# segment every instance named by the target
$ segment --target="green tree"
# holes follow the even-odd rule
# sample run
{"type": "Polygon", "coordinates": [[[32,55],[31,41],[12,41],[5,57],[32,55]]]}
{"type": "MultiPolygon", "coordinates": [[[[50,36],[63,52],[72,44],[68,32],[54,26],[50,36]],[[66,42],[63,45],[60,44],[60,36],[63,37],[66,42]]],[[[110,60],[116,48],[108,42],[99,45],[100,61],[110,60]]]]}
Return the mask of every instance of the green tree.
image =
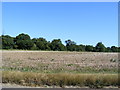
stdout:
{"type": "Polygon", "coordinates": [[[66,45],[66,46],[75,45],[77,44],[75,42],[70,40],[71,39],[69,39],[65,41],[66,45]]]}
{"type": "Polygon", "coordinates": [[[2,40],[2,49],[13,49],[14,42],[12,37],[8,35],[3,35],[1,36],[2,40]]]}
{"type": "Polygon", "coordinates": [[[35,42],[35,45],[38,39],[37,38],[33,38],[32,40],[34,44],[35,42]]]}
{"type": "Polygon", "coordinates": [[[34,45],[34,44],[30,38],[31,37],[27,34],[21,33],[23,34],[20,34],[17,36],[16,37],[14,40],[14,42],[16,46],[14,47],[17,47],[19,49],[29,49],[30,50],[34,45]]]}
{"type": "Polygon", "coordinates": [[[63,45],[60,39],[55,39],[51,42],[46,40],[47,39],[41,38],[34,38],[31,40],[30,36],[27,34],[22,33],[17,36],[15,37],[12,37],[8,35],[4,35],[0,36],[0,49],[22,49],[41,50],[45,50],[64,51],[66,50],[71,51],[85,51],[100,52],[120,52],[120,47],[112,46],[111,48],[109,47],[106,48],[102,42],[98,42],[96,46],[94,47],[91,45],[85,45],[87,46],[80,44],[82,45],[76,45],[76,43],[75,42],[70,40],[70,39],[65,41],[66,45],[66,46],[63,45]]]}
{"type": "Polygon", "coordinates": [[[67,50],[70,51],[76,51],[79,50],[75,47],[77,47],[75,42],[70,40],[71,39],[65,41],[67,50]]]}
{"type": "Polygon", "coordinates": [[[116,46],[112,46],[111,49],[112,52],[118,52],[118,48],[116,46]]]}
{"type": "Polygon", "coordinates": [[[18,40],[16,43],[18,47],[18,49],[26,49],[30,50],[34,45],[34,43],[30,40],[18,40]]]}
{"type": "Polygon", "coordinates": [[[118,47],[118,52],[120,52],[120,47],[118,47]]]}
{"type": "Polygon", "coordinates": [[[66,50],[65,46],[63,45],[60,39],[56,39],[52,40],[52,41],[50,45],[51,50],[58,51],[62,51],[66,50]]]}
{"type": "Polygon", "coordinates": [[[91,53],[94,49],[95,48],[91,45],[86,45],[85,50],[87,51],[91,51],[91,53]]]}
{"type": "Polygon", "coordinates": [[[112,52],[111,48],[109,47],[107,47],[105,51],[108,52],[112,52]]]}
{"type": "Polygon", "coordinates": [[[98,42],[95,48],[97,52],[105,52],[105,48],[106,49],[103,43],[102,45],[102,42],[98,42]]]}
{"type": "Polygon", "coordinates": [[[79,47],[80,51],[85,51],[85,47],[87,46],[80,44],[79,47]]]}
{"type": "Polygon", "coordinates": [[[36,47],[37,46],[39,50],[50,50],[49,43],[48,41],[47,43],[47,40],[43,38],[39,38],[37,39],[33,39],[34,43],[36,43],[36,47]]]}
{"type": "Polygon", "coordinates": [[[31,50],[38,50],[38,48],[35,43],[34,44],[31,48],[31,50]]]}
{"type": "Polygon", "coordinates": [[[82,48],[78,45],[74,45],[75,47],[75,51],[81,51],[82,48]]]}
{"type": "Polygon", "coordinates": [[[17,36],[16,35],[15,41],[22,40],[30,40],[30,36],[27,34],[22,33],[20,34],[17,36]]]}

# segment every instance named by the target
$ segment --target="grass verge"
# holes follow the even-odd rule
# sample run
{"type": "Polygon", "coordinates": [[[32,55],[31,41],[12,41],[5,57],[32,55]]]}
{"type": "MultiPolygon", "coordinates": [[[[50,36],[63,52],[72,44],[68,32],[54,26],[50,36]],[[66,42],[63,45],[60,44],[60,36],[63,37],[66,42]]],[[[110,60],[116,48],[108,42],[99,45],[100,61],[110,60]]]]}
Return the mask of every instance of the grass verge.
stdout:
{"type": "Polygon", "coordinates": [[[51,86],[58,86],[62,87],[69,86],[77,86],[82,87],[87,86],[91,88],[102,88],[106,86],[113,86],[117,87],[118,85],[118,74],[76,74],[60,73],[50,73],[52,74],[43,73],[27,72],[7,71],[3,71],[2,76],[2,82],[5,83],[12,83],[21,85],[26,86],[31,86],[35,87],[40,86],[46,86],[44,85],[51,86]]]}
{"type": "Polygon", "coordinates": [[[20,67],[22,68],[14,67],[4,67],[3,65],[2,69],[5,71],[15,71],[28,72],[43,73],[71,73],[76,74],[80,73],[78,74],[83,73],[81,74],[86,73],[98,73],[96,74],[101,73],[101,74],[104,73],[108,73],[106,74],[110,73],[108,74],[114,74],[118,73],[118,69],[116,68],[102,68],[100,69],[91,67],[87,67],[81,68],[79,67],[74,70],[72,70],[64,68],[51,69],[47,69],[45,70],[43,66],[42,68],[42,66],[38,68],[39,67],[33,67],[35,68],[31,67],[33,68],[29,67],[20,67]]]}

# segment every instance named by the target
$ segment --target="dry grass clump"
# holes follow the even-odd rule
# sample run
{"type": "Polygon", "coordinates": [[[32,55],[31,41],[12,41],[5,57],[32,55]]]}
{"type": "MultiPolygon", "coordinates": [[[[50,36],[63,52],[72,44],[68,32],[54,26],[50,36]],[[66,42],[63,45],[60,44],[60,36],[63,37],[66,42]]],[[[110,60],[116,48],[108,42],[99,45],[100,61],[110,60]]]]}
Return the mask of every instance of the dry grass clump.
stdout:
{"type": "Polygon", "coordinates": [[[118,75],[116,74],[73,74],[63,73],[49,74],[41,73],[25,72],[17,72],[11,71],[13,72],[9,71],[3,71],[2,80],[3,78],[2,82],[5,83],[13,83],[26,86],[46,86],[44,85],[51,86],[57,86],[61,87],[68,86],[77,86],[81,87],[83,86],[87,86],[91,88],[101,88],[105,86],[118,86],[118,75]]]}

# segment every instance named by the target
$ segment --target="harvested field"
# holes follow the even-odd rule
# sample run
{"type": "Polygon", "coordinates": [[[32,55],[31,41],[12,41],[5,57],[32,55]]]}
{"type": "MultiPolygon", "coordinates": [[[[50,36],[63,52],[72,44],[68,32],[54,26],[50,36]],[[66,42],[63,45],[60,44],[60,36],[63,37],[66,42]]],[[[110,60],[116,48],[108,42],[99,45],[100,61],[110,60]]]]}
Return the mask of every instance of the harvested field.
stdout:
{"type": "Polygon", "coordinates": [[[33,87],[59,87],[66,87],[64,88],[71,87],[77,88],[84,87],[96,88],[109,87],[117,87],[118,85],[118,53],[108,53],[88,52],[78,52],[50,51],[2,51],[2,59],[3,67],[2,67],[4,71],[3,70],[2,77],[3,81],[2,82],[6,85],[9,83],[13,85],[19,85],[33,87]]]}
{"type": "Polygon", "coordinates": [[[28,71],[38,72],[51,73],[68,72],[82,73],[87,72],[98,73],[103,72],[101,73],[110,72],[117,72],[118,64],[118,53],[107,53],[89,52],[66,52],[60,51],[62,52],[52,51],[3,51],[2,59],[3,65],[3,69],[7,70],[11,70],[28,71]],[[115,61],[112,61],[113,60],[115,61]]]}

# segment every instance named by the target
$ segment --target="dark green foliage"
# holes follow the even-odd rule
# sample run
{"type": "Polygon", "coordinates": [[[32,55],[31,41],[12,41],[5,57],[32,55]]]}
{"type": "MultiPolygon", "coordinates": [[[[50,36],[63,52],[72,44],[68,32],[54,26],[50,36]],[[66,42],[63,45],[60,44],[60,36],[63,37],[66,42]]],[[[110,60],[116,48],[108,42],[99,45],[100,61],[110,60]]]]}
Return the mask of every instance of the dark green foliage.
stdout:
{"type": "Polygon", "coordinates": [[[105,51],[108,52],[112,52],[111,48],[109,47],[107,47],[105,51]]]}
{"type": "Polygon", "coordinates": [[[65,49],[65,47],[62,43],[60,39],[55,39],[51,42],[50,46],[51,50],[58,51],[64,51],[65,49]]]}
{"type": "Polygon", "coordinates": [[[70,46],[66,46],[68,51],[76,51],[77,50],[76,45],[68,45],[70,46]]]}
{"type": "Polygon", "coordinates": [[[111,49],[112,52],[118,52],[118,48],[114,46],[112,46],[111,49]]]}
{"type": "Polygon", "coordinates": [[[26,49],[30,50],[34,45],[34,43],[30,40],[18,40],[16,43],[18,47],[18,49],[26,49]]]}
{"type": "Polygon", "coordinates": [[[81,51],[82,47],[78,45],[74,45],[75,47],[75,49],[73,50],[77,51],[81,51]]]}
{"type": "Polygon", "coordinates": [[[120,47],[118,47],[118,52],[120,52],[120,47]]]}
{"type": "Polygon", "coordinates": [[[66,45],[66,46],[75,45],[77,44],[73,41],[71,41],[70,39],[65,41],[66,45]]]}
{"type": "Polygon", "coordinates": [[[19,34],[18,37],[17,35],[15,41],[22,40],[30,40],[30,36],[27,34],[21,33],[23,34],[19,34]]]}
{"type": "Polygon", "coordinates": [[[66,40],[65,43],[66,43],[66,47],[68,51],[77,51],[76,43],[75,42],[70,40],[66,40]]]}
{"type": "Polygon", "coordinates": [[[83,44],[79,45],[80,51],[85,51],[85,45],[81,45],[83,44]]]}
{"type": "Polygon", "coordinates": [[[108,47],[106,48],[102,42],[98,42],[96,46],[94,47],[91,45],[81,45],[83,44],[78,45],[73,41],[69,39],[65,41],[66,45],[65,47],[63,43],[62,45],[62,41],[59,39],[55,39],[51,41],[53,42],[48,41],[44,38],[40,37],[42,38],[33,38],[32,40],[28,34],[20,33],[22,34],[17,35],[19,36],[13,37],[12,37],[8,35],[4,35],[0,36],[0,49],[18,49],[33,50],[46,50],[61,51],[82,51],[97,52],[120,52],[120,47],[112,46],[113,47],[108,47]]]}
{"type": "Polygon", "coordinates": [[[38,50],[38,48],[35,43],[32,48],[31,46],[31,50],[38,50]]]}
{"type": "Polygon", "coordinates": [[[94,47],[90,45],[86,45],[85,50],[88,51],[93,51],[94,49],[94,47]]]}
{"type": "Polygon", "coordinates": [[[5,49],[13,49],[14,42],[12,37],[8,36],[10,35],[4,35],[6,36],[2,35],[2,48],[5,49]]]}
{"type": "Polygon", "coordinates": [[[39,50],[50,50],[49,43],[48,41],[47,43],[47,40],[43,38],[41,38],[35,39],[34,37],[33,42],[35,43],[39,50]]]}
{"type": "Polygon", "coordinates": [[[30,38],[31,37],[27,34],[22,34],[24,33],[20,34],[17,36],[16,37],[14,40],[15,44],[14,48],[21,49],[26,49],[30,50],[34,45],[34,44],[30,38]]]}
{"type": "Polygon", "coordinates": [[[105,48],[106,49],[104,45],[103,46],[102,42],[98,42],[95,48],[97,52],[105,52],[105,48]]]}
{"type": "Polygon", "coordinates": [[[32,40],[34,44],[35,43],[36,45],[37,39],[37,38],[33,38],[32,40]]]}

